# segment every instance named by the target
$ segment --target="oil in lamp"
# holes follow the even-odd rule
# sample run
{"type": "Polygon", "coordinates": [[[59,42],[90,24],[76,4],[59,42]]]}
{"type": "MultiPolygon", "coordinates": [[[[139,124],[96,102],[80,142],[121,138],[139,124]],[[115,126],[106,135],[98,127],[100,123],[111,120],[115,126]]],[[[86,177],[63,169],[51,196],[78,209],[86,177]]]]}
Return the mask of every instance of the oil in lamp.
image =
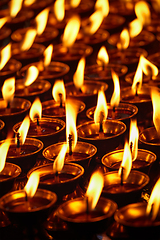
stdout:
{"type": "MultiPolygon", "coordinates": [[[[65,126],[65,122],[63,120],[56,118],[50,118],[42,117],[42,105],[39,98],[37,97],[31,106],[29,116],[30,114],[30,119],[32,120],[29,128],[28,135],[29,138],[37,138],[41,141],[42,141],[45,147],[47,147],[47,146],[57,142],[60,137],[64,135],[65,126]]],[[[21,123],[20,121],[19,123],[15,124],[13,128],[13,131],[16,132],[19,127],[21,123]]]]}
{"type": "MultiPolygon", "coordinates": [[[[149,171],[151,167],[156,160],[157,158],[155,154],[147,150],[138,148],[138,141],[139,133],[136,119],[131,119],[130,127],[129,140],[129,145],[131,149],[132,157],[132,169],[141,171],[149,174],[149,171]]],[[[107,154],[103,156],[102,161],[101,159],[102,163],[103,164],[110,170],[118,170],[120,165],[123,158],[124,150],[122,149],[119,150],[116,150],[107,154]]]]}
{"type": "Polygon", "coordinates": [[[94,112],[94,121],[91,121],[80,124],[77,128],[78,135],[79,139],[80,139],[85,142],[88,142],[95,145],[97,148],[99,157],[101,157],[109,151],[114,150],[119,144],[123,142],[123,138],[126,130],[126,126],[123,122],[116,120],[110,120],[106,119],[107,117],[108,111],[105,97],[103,91],[101,91],[103,90],[99,91],[98,97],[97,106],[94,112]]]}
{"type": "Polygon", "coordinates": [[[118,171],[114,171],[108,172],[104,174],[104,189],[103,187],[102,195],[113,200],[117,203],[119,207],[131,203],[135,202],[140,199],[141,194],[142,190],[149,182],[149,176],[144,173],[139,171],[133,170],[131,172],[132,164],[132,156],[128,142],[126,140],[124,149],[123,158],[121,164],[118,171]]]}
{"type": "MultiPolygon", "coordinates": [[[[65,161],[67,163],[73,162],[79,164],[85,168],[83,169],[87,169],[90,163],[90,162],[95,155],[97,151],[97,149],[93,144],[77,141],[77,137],[76,122],[78,107],[75,102],[74,102],[67,98],[66,103],[66,141],[68,145],[67,154],[66,152],[65,161]]],[[[49,146],[43,150],[43,153],[42,153],[45,158],[49,160],[54,161],[61,149],[64,143],[65,142],[60,142],[49,146]]]]}
{"type": "Polygon", "coordinates": [[[66,222],[69,228],[77,234],[77,233],[83,236],[87,236],[89,240],[94,234],[102,232],[106,227],[115,211],[117,207],[117,204],[111,200],[106,198],[100,197],[104,182],[104,178],[102,173],[99,169],[92,174],[86,193],[85,193],[84,197],[78,198],[73,199],[66,202],[59,206],[55,213],[61,219],[66,222]]]}

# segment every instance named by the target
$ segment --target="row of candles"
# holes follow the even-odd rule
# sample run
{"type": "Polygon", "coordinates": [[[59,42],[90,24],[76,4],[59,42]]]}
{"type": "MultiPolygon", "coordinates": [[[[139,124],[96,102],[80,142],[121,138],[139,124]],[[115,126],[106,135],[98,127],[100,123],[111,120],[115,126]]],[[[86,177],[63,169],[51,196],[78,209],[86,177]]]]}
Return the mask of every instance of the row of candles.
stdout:
{"type": "MultiPolygon", "coordinates": [[[[155,64],[148,60],[145,49],[125,49],[127,36],[132,34],[125,29],[120,36],[121,40],[116,47],[120,46],[120,50],[114,49],[120,56],[121,62],[126,62],[126,52],[135,53],[137,68],[135,74],[129,75],[126,83],[120,79],[121,73],[126,74],[128,69],[132,72],[135,67],[130,68],[130,63],[135,63],[132,58],[127,66],[115,63],[108,63],[112,56],[107,54],[106,46],[101,46],[97,55],[97,64],[87,66],[87,58],[95,50],[88,46],[82,46],[80,39],[75,43],[80,27],[80,18],[76,16],[68,18],[62,39],[62,44],[55,46],[49,43],[44,52],[45,46],[39,48],[42,50],[37,59],[33,50],[33,58],[27,57],[37,34],[41,36],[43,31],[38,34],[38,27],[30,27],[34,38],[28,48],[23,49],[23,37],[29,44],[28,28],[23,28],[13,32],[12,40],[20,42],[21,47],[19,57],[15,57],[18,51],[16,46],[8,44],[1,51],[4,57],[0,62],[2,77],[2,96],[0,109],[1,127],[1,140],[0,150],[2,157],[0,163],[0,180],[1,188],[0,193],[1,225],[13,223],[30,228],[44,222],[50,211],[54,211],[46,229],[54,235],[53,230],[57,222],[56,217],[73,229],[81,235],[87,229],[88,233],[84,234],[86,238],[98,233],[102,233],[111,225],[109,233],[111,238],[123,234],[125,230],[119,232],[123,225],[129,230],[128,234],[141,230],[143,235],[150,236],[153,227],[158,237],[159,223],[159,203],[153,201],[153,194],[158,196],[158,192],[153,191],[147,205],[145,202],[138,203],[143,189],[150,183],[149,169],[154,164],[158,164],[159,154],[159,127],[158,104],[159,100],[158,79],[158,69],[155,64]],[[28,181],[23,189],[12,191],[14,181],[26,180],[27,175],[28,181]],[[77,190],[77,184],[83,187],[80,198],[74,196],[72,200],[66,200],[68,196],[77,190]],[[49,163],[35,167],[36,161],[43,156],[49,163]],[[153,105],[153,128],[152,116],[149,116],[149,123],[152,127],[145,129],[145,123],[144,119],[148,119],[148,113],[152,112],[153,105]],[[14,72],[10,72],[6,66],[17,64],[20,60],[19,68],[14,67],[14,72]],[[144,148],[138,150],[138,138],[144,148]],[[143,85],[142,83],[143,73],[147,76],[143,85]],[[129,87],[120,89],[123,84],[130,85],[129,87]],[[116,221],[116,226],[112,222],[113,214],[116,221]],[[8,216],[9,220],[4,223],[4,216],[8,216]],[[90,170],[93,166],[97,166],[95,171],[90,170]],[[63,76],[64,80],[54,80],[63,76]],[[16,36],[20,36],[20,40],[16,40],[16,36]],[[54,100],[50,100],[53,92],[54,100]],[[143,131],[138,134],[138,128],[143,131]],[[66,61],[71,62],[68,67],[66,61]],[[57,58],[60,62],[53,61],[57,58]],[[72,25],[73,21],[77,25],[72,25]],[[42,61],[42,51],[44,54],[42,61]],[[136,136],[135,141],[132,136],[136,136]],[[86,121],[87,116],[90,120],[86,121]],[[96,76],[94,80],[92,75],[96,76]]],[[[88,33],[82,37],[88,43],[94,39],[93,35],[98,32],[103,18],[96,29],[91,34],[87,19],[85,19],[82,33],[88,33]]],[[[107,1],[98,1],[95,5],[95,14],[107,17],[109,10],[103,13],[102,9],[109,5],[107,1]]],[[[111,35],[109,43],[118,39],[117,35],[111,35]]],[[[159,188],[159,180],[154,189],[159,188]]],[[[149,6],[145,1],[143,6],[149,6]]],[[[105,33],[106,39],[110,35],[105,33]]],[[[136,21],[142,24],[137,17],[136,21]]],[[[37,15],[36,21],[41,16],[37,15]]],[[[49,7],[45,12],[49,13],[49,7]]],[[[140,32],[145,24],[143,23],[140,32]]]]}

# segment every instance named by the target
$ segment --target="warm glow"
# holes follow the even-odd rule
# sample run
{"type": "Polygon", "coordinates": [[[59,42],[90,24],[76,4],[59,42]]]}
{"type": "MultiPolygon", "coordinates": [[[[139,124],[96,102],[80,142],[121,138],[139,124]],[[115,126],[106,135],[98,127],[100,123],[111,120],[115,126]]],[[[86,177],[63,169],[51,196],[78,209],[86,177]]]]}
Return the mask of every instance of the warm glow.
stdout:
{"type": "Polygon", "coordinates": [[[145,75],[152,76],[157,76],[158,74],[158,69],[154,64],[149,61],[142,55],[141,55],[140,59],[140,63],[142,70],[143,71],[145,75]]]}
{"type": "Polygon", "coordinates": [[[73,76],[73,82],[76,88],[81,89],[83,85],[84,81],[84,76],[85,62],[85,58],[81,58],[78,64],[76,71],[73,76]]]}
{"type": "Polygon", "coordinates": [[[95,4],[95,8],[96,10],[100,10],[102,13],[104,17],[108,17],[107,16],[109,13],[109,1],[107,0],[97,0],[95,4]]]}
{"type": "Polygon", "coordinates": [[[98,171],[97,171],[93,173],[90,179],[90,181],[86,192],[86,196],[88,199],[88,204],[89,210],[91,210],[95,208],[100,197],[104,184],[104,178],[102,172],[98,171]]]}
{"type": "Polygon", "coordinates": [[[127,141],[126,142],[124,148],[124,150],[122,162],[120,167],[119,170],[118,174],[121,176],[122,168],[124,169],[123,172],[123,180],[126,180],[127,179],[132,167],[132,157],[130,149],[130,147],[127,141]]]}
{"type": "Polygon", "coordinates": [[[0,70],[4,69],[3,68],[9,60],[11,56],[11,43],[10,43],[4,47],[1,51],[0,56],[0,70]]]}
{"type": "Polygon", "coordinates": [[[37,33],[35,29],[29,29],[26,33],[23,40],[21,44],[21,49],[22,51],[26,51],[30,49],[35,39],[37,33]]]}
{"type": "Polygon", "coordinates": [[[120,49],[127,49],[128,48],[130,39],[129,32],[127,29],[125,29],[121,32],[120,37],[120,42],[117,43],[117,48],[120,49]]]}
{"type": "Polygon", "coordinates": [[[29,6],[35,2],[37,0],[24,0],[24,4],[25,6],[29,6]]]}
{"type": "Polygon", "coordinates": [[[14,96],[15,88],[15,78],[13,77],[11,78],[10,78],[4,81],[2,88],[2,95],[4,100],[8,102],[12,101],[14,96]]]}
{"type": "Polygon", "coordinates": [[[107,65],[109,61],[109,56],[107,52],[105,47],[103,46],[102,46],[99,51],[98,53],[97,60],[98,65],[103,66],[107,65]]]}
{"type": "Polygon", "coordinates": [[[75,8],[78,7],[79,3],[80,5],[81,0],[71,0],[70,3],[71,7],[75,8]]]}
{"type": "Polygon", "coordinates": [[[154,0],[153,2],[152,0],[152,5],[155,11],[159,13],[160,11],[160,1],[158,0],[154,0]]]}
{"type": "Polygon", "coordinates": [[[48,19],[49,12],[49,8],[47,8],[45,9],[38,14],[35,19],[37,26],[37,34],[40,35],[43,33],[46,27],[46,26],[48,19]]]}
{"type": "Polygon", "coordinates": [[[132,161],[136,160],[138,153],[138,145],[139,131],[137,126],[137,122],[136,119],[131,119],[130,126],[129,141],[129,146],[131,147],[132,157],[132,161]]]}
{"type": "Polygon", "coordinates": [[[75,15],[71,17],[68,22],[64,30],[64,33],[62,38],[62,42],[64,46],[68,48],[72,46],[74,43],[77,37],[80,27],[80,17],[77,15],[75,15]]]}
{"type": "Polygon", "coordinates": [[[15,16],[16,18],[16,16],[21,9],[23,0],[11,0],[10,5],[10,16],[14,18],[15,16]]]}
{"type": "Polygon", "coordinates": [[[137,92],[138,94],[138,92],[141,88],[142,84],[142,80],[143,74],[140,63],[139,61],[137,69],[135,73],[132,85],[132,89],[134,94],[137,92]]]}
{"type": "Polygon", "coordinates": [[[87,22],[86,21],[86,25],[83,30],[84,30],[85,33],[88,34],[92,35],[93,34],[98,30],[103,20],[103,18],[104,18],[101,10],[96,10],[89,18],[87,22]]]}
{"type": "Polygon", "coordinates": [[[143,27],[143,26],[139,19],[134,19],[133,21],[129,23],[129,34],[131,38],[134,38],[135,37],[142,31],[143,27]]]}
{"type": "Polygon", "coordinates": [[[72,136],[72,148],[73,146],[72,150],[74,150],[75,147],[77,142],[77,137],[76,120],[79,106],[77,106],[73,100],[71,100],[67,99],[66,102],[66,139],[68,144],[69,140],[69,134],[73,135],[72,136]]]}
{"type": "Polygon", "coordinates": [[[96,108],[94,112],[94,122],[96,123],[100,123],[101,121],[101,124],[103,120],[106,120],[108,112],[106,98],[104,93],[101,89],[98,93],[98,99],[96,108]]]}
{"type": "Polygon", "coordinates": [[[8,19],[8,17],[2,17],[4,18],[0,18],[0,28],[2,28],[7,21],[8,19]]]}
{"type": "Polygon", "coordinates": [[[19,135],[20,133],[20,138],[21,144],[24,144],[25,140],[26,139],[30,124],[30,121],[29,116],[26,116],[18,130],[19,135]]]}
{"type": "Polygon", "coordinates": [[[135,13],[137,17],[140,21],[143,24],[141,25],[146,25],[150,24],[151,20],[151,16],[149,4],[145,1],[139,1],[135,3],[135,13]]]}
{"type": "Polygon", "coordinates": [[[111,98],[110,103],[111,106],[114,107],[118,106],[120,101],[120,87],[119,78],[117,74],[112,70],[112,77],[114,84],[114,91],[111,98]]]}
{"type": "Polygon", "coordinates": [[[147,206],[146,213],[149,215],[152,210],[151,216],[151,218],[153,221],[156,217],[159,211],[160,205],[160,180],[159,178],[155,185],[150,196],[147,206]]]}
{"type": "Polygon", "coordinates": [[[62,104],[64,104],[66,99],[66,93],[64,84],[63,80],[56,80],[53,87],[52,91],[52,95],[56,102],[60,103],[62,100],[62,104]]]}
{"type": "Polygon", "coordinates": [[[32,121],[34,121],[34,119],[41,119],[42,113],[42,105],[40,99],[37,97],[34,101],[30,109],[30,111],[29,115],[32,121]]]}
{"type": "Polygon", "coordinates": [[[30,66],[27,71],[25,80],[24,85],[27,86],[31,85],[37,78],[39,73],[39,71],[36,66],[30,66]]]}
{"type": "Polygon", "coordinates": [[[30,198],[34,196],[37,190],[39,182],[40,177],[38,172],[34,171],[36,172],[32,172],[24,188],[25,191],[27,195],[27,197],[31,197],[30,198]]]}
{"type": "Polygon", "coordinates": [[[49,65],[51,61],[53,49],[53,45],[51,43],[45,50],[43,54],[44,54],[44,65],[45,67],[49,65]]]}
{"type": "Polygon", "coordinates": [[[53,7],[54,14],[56,18],[58,21],[62,21],[64,19],[65,13],[65,0],[56,0],[53,7]]]}
{"type": "Polygon", "coordinates": [[[55,160],[53,164],[53,173],[60,172],[62,169],[64,165],[65,156],[67,151],[67,144],[64,144],[61,149],[55,160]]]}
{"type": "Polygon", "coordinates": [[[5,165],[5,163],[8,151],[10,144],[10,139],[6,139],[0,146],[0,172],[4,169],[5,165]]]}
{"type": "Polygon", "coordinates": [[[151,91],[151,96],[153,108],[153,122],[155,127],[158,134],[159,136],[160,134],[160,113],[159,115],[160,111],[160,95],[159,91],[154,88],[151,91]]]}

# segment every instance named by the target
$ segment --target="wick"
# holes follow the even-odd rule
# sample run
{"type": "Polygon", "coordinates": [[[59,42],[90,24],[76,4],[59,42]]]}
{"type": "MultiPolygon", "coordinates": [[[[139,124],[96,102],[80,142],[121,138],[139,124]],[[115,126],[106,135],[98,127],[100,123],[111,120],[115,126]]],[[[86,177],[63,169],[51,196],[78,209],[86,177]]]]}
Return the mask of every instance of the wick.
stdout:
{"type": "Polygon", "coordinates": [[[28,196],[26,192],[25,193],[25,199],[26,203],[28,200],[28,196]]]}
{"type": "Polygon", "coordinates": [[[39,123],[39,118],[38,117],[36,118],[37,124],[36,129],[38,133],[41,133],[42,130],[39,123]]]}
{"type": "Polygon", "coordinates": [[[133,148],[133,142],[130,143],[130,149],[132,154],[133,148]]]}
{"type": "Polygon", "coordinates": [[[59,181],[59,175],[57,170],[55,173],[55,182],[58,183],[59,181]]]}
{"type": "Polygon", "coordinates": [[[79,89],[78,89],[81,94],[82,92],[81,88],[80,87],[79,89]]]}
{"type": "Polygon", "coordinates": [[[25,200],[29,211],[30,209],[31,211],[31,208],[28,196],[26,192],[25,193],[25,200]]]}
{"type": "Polygon", "coordinates": [[[7,114],[9,114],[11,110],[10,101],[7,101],[7,106],[6,110],[5,110],[7,114]]]}
{"type": "Polygon", "coordinates": [[[25,86],[24,89],[24,94],[27,95],[29,94],[29,90],[27,86],[25,86]]]}
{"type": "Polygon", "coordinates": [[[20,146],[20,134],[21,133],[17,132],[17,138],[16,136],[17,142],[16,153],[19,154],[20,154],[21,149],[20,146]]]}
{"type": "Polygon", "coordinates": [[[115,106],[113,106],[112,113],[112,119],[115,119],[116,115],[115,108],[115,106]]]}
{"type": "Polygon", "coordinates": [[[68,137],[69,141],[69,155],[72,155],[72,134],[69,134],[69,139],[68,137]]]}
{"type": "Polygon", "coordinates": [[[136,85],[136,91],[135,96],[138,96],[138,88],[140,83],[138,82],[136,85]]]}
{"type": "Polygon", "coordinates": [[[88,216],[89,212],[89,207],[88,196],[86,196],[86,213],[88,216]]]}
{"type": "Polygon", "coordinates": [[[123,186],[123,181],[124,171],[124,167],[121,167],[121,186],[123,186]]]}
{"type": "Polygon", "coordinates": [[[59,95],[60,101],[60,108],[62,108],[62,93],[57,94],[59,95]]]}
{"type": "Polygon", "coordinates": [[[151,210],[149,213],[149,218],[151,218],[152,220],[153,216],[153,211],[154,203],[152,203],[151,210]]]}
{"type": "Polygon", "coordinates": [[[102,125],[104,117],[104,114],[101,110],[100,115],[100,125],[99,132],[103,132],[103,123],[102,125]]]}

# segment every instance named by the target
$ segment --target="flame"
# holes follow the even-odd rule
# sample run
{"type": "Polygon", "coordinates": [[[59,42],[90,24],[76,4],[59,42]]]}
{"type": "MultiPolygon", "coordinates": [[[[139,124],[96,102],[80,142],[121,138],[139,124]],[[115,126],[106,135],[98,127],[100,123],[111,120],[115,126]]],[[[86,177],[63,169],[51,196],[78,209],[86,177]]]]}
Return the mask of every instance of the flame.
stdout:
{"type": "Polygon", "coordinates": [[[64,19],[65,13],[65,0],[56,0],[53,7],[54,14],[56,18],[58,21],[62,21],[64,19]]]}
{"type": "Polygon", "coordinates": [[[31,197],[30,198],[34,196],[37,190],[39,182],[40,177],[38,172],[34,171],[36,172],[32,172],[24,188],[25,191],[27,195],[27,197],[31,197]]]}
{"type": "Polygon", "coordinates": [[[80,5],[81,0],[71,0],[70,3],[71,7],[75,8],[78,7],[79,3],[80,5]]]}
{"type": "Polygon", "coordinates": [[[27,71],[27,72],[24,85],[27,86],[31,85],[37,78],[39,73],[39,71],[36,66],[30,66],[27,71]]]}
{"type": "Polygon", "coordinates": [[[119,78],[117,74],[112,70],[113,71],[111,71],[114,84],[114,91],[111,98],[110,103],[111,106],[114,107],[119,105],[120,99],[120,87],[119,78]]]}
{"type": "Polygon", "coordinates": [[[144,74],[152,76],[157,76],[158,74],[158,68],[144,57],[142,54],[140,57],[140,62],[142,70],[144,73],[144,74]]]}
{"type": "Polygon", "coordinates": [[[2,95],[4,100],[8,102],[12,101],[14,96],[15,88],[15,78],[13,77],[11,78],[10,78],[4,81],[4,83],[2,87],[2,95]]]}
{"type": "Polygon", "coordinates": [[[10,58],[11,56],[11,43],[10,43],[4,47],[1,51],[0,58],[0,69],[1,71],[6,64],[10,58]]]}
{"type": "Polygon", "coordinates": [[[62,169],[64,165],[65,156],[67,151],[67,144],[64,144],[61,149],[55,160],[53,164],[53,173],[60,172],[62,169]]]}
{"type": "Polygon", "coordinates": [[[68,22],[64,30],[64,33],[62,38],[62,42],[64,46],[68,48],[69,47],[71,47],[74,43],[77,37],[80,27],[80,17],[77,15],[75,15],[71,17],[68,22]],[[74,32],[73,30],[74,28],[74,32]]]}
{"type": "Polygon", "coordinates": [[[29,29],[26,33],[23,40],[21,44],[21,49],[22,51],[26,51],[30,49],[35,39],[36,35],[37,34],[35,29],[29,29]]]}
{"type": "Polygon", "coordinates": [[[16,16],[21,9],[22,8],[22,4],[23,0],[11,0],[10,7],[10,15],[12,18],[16,17],[16,16]]]}
{"type": "Polygon", "coordinates": [[[96,10],[100,10],[102,12],[103,16],[103,17],[107,17],[107,16],[109,13],[109,1],[107,0],[97,0],[95,4],[95,8],[96,10]]]}
{"type": "Polygon", "coordinates": [[[154,0],[152,3],[152,5],[154,9],[156,12],[160,12],[160,1],[158,0],[154,0]]]}
{"type": "Polygon", "coordinates": [[[64,84],[63,80],[56,80],[53,87],[52,92],[53,97],[55,100],[55,101],[60,103],[61,99],[60,98],[60,93],[62,97],[62,103],[65,103],[66,97],[66,93],[64,84]]]}
{"type": "Polygon", "coordinates": [[[149,5],[147,2],[143,1],[139,1],[135,3],[135,13],[138,19],[139,19],[143,26],[146,25],[150,24],[151,20],[151,15],[149,5]]]}
{"type": "Polygon", "coordinates": [[[132,85],[132,89],[134,94],[141,89],[142,83],[142,75],[143,75],[141,66],[140,61],[139,61],[137,69],[135,74],[134,77],[132,85]]]}
{"type": "Polygon", "coordinates": [[[34,101],[30,109],[30,111],[29,115],[32,121],[34,121],[34,119],[41,119],[42,113],[42,105],[40,99],[37,97],[34,101]]]}
{"type": "Polygon", "coordinates": [[[109,60],[109,56],[107,52],[105,47],[103,46],[102,46],[99,51],[98,53],[97,60],[98,65],[105,66],[107,63],[108,65],[109,60]]]}
{"type": "Polygon", "coordinates": [[[104,184],[104,178],[102,172],[98,171],[97,171],[93,173],[90,180],[86,193],[86,195],[88,199],[89,210],[91,210],[95,208],[101,194],[104,184]]]}
{"type": "Polygon", "coordinates": [[[153,122],[155,127],[158,134],[159,136],[160,134],[160,118],[159,114],[160,110],[160,103],[159,105],[160,99],[160,94],[154,87],[151,91],[151,96],[153,108],[153,122]]]}
{"type": "Polygon", "coordinates": [[[29,130],[30,122],[29,116],[26,116],[18,130],[18,132],[20,135],[21,144],[24,144],[28,131],[29,130]]]}
{"type": "Polygon", "coordinates": [[[8,19],[8,17],[4,17],[0,19],[0,28],[2,28],[7,21],[8,19]]]}
{"type": "Polygon", "coordinates": [[[77,136],[76,121],[78,110],[78,106],[72,101],[68,99],[66,101],[66,134],[67,144],[69,141],[69,134],[73,135],[72,136],[72,144],[73,142],[72,147],[73,147],[72,149],[73,151],[75,147],[77,142],[77,136]]]}
{"type": "Polygon", "coordinates": [[[122,162],[118,172],[118,173],[121,177],[122,168],[124,168],[123,175],[123,179],[126,180],[131,170],[132,166],[132,157],[129,145],[127,141],[126,142],[124,148],[124,152],[122,162]]]}
{"type": "Polygon", "coordinates": [[[47,8],[45,9],[38,14],[35,19],[37,26],[37,34],[40,35],[43,33],[46,27],[48,19],[49,12],[49,8],[47,8]]]}
{"type": "Polygon", "coordinates": [[[36,0],[24,0],[24,4],[25,6],[29,6],[33,4],[36,0]]]}
{"type": "Polygon", "coordinates": [[[129,33],[131,38],[134,38],[135,37],[142,31],[143,27],[143,26],[140,20],[138,19],[137,19],[133,20],[133,21],[129,23],[129,33]]]}
{"type": "Polygon", "coordinates": [[[107,104],[104,92],[101,89],[98,93],[98,99],[96,108],[94,114],[94,119],[95,123],[99,123],[100,121],[105,120],[106,120],[108,112],[107,105],[107,104]],[[103,116],[103,119],[102,118],[103,116]]]}
{"type": "Polygon", "coordinates": [[[11,140],[10,142],[10,139],[6,139],[0,146],[0,172],[4,169],[5,165],[5,163],[8,151],[10,144],[11,140]]]}
{"type": "Polygon", "coordinates": [[[84,31],[86,34],[90,34],[91,35],[95,33],[99,28],[102,22],[104,17],[103,18],[103,14],[101,10],[96,10],[89,18],[87,22],[86,20],[86,26],[84,26],[84,31]]]}
{"type": "Polygon", "coordinates": [[[133,147],[132,148],[132,161],[136,160],[138,153],[138,143],[139,133],[137,125],[137,123],[136,119],[131,119],[130,126],[129,142],[129,146],[133,147]]]}
{"type": "Polygon", "coordinates": [[[53,45],[51,43],[45,50],[43,54],[44,54],[44,65],[45,67],[49,65],[51,61],[53,49],[53,45]]]}
{"type": "Polygon", "coordinates": [[[129,32],[127,29],[123,29],[123,30],[120,35],[120,42],[117,43],[117,48],[120,49],[127,49],[128,48],[130,39],[129,32]]]}
{"type": "Polygon", "coordinates": [[[78,64],[77,69],[73,76],[73,82],[76,88],[81,89],[82,85],[83,87],[84,80],[84,76],[85,62],[85,58],[81,58],[78,64]]]}

